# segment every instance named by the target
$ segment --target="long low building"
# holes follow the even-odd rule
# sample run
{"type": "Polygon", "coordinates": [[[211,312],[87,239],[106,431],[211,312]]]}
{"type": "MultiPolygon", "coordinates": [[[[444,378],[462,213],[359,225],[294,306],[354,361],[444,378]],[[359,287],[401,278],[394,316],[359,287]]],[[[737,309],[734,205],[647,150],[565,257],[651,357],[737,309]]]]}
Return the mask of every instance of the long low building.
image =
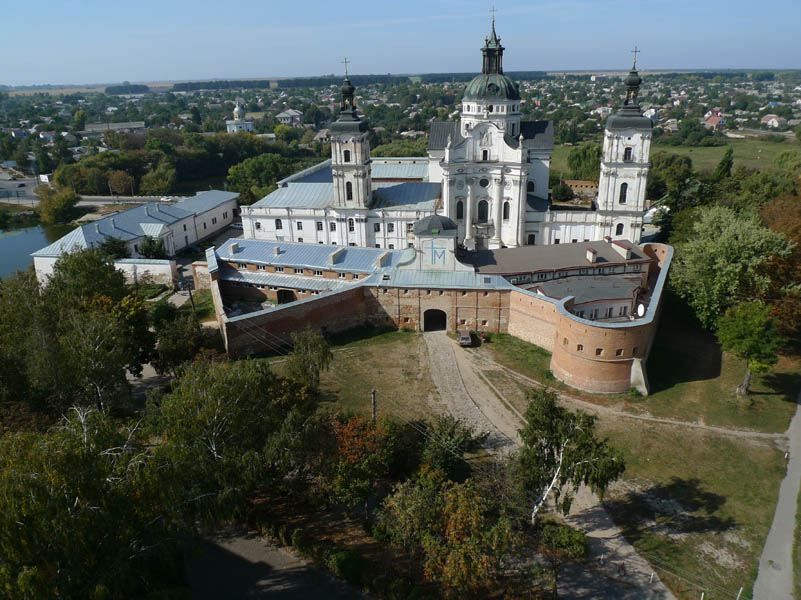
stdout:
{"type": "Polygon", "coordinates": [[[210,287],[227,352],[234,357],[268,353],[288,343],[293,332],[309,325],[329,333],[367,324],[423,331],[464,329],[510,334],[551,351],[551,369],[557,378],[578,389],[601,393],[624,392],[633,387],[648,393],[644,366],[654,339],[662,292],[674,250],[664,244],[635,245],[627,241],[586,242],[556,247],[532,247],[494,250],[466,255],[457,253],[458,224],[447,218],[435,214],[415,224],[413,247],[395,250],[238,239],[208,250],[206,265],[195,264],[196,287],[210,287]]]}
{"type": "Polygon", "coordinates": [[[161,239],[167,256],[171,256],[201,240],[209,238],[232,224],[238,203],[238,193],[215,190],[210,190],[176,202],[151,202],[81,225],[58,240],[32,254],[37,277],[41,281],[49,277],[58,259],[63,253],[100,246],[106,239],[114,238],[126,242],[132,259],[143,258],[139,249],[146,238],[161,239]]]}

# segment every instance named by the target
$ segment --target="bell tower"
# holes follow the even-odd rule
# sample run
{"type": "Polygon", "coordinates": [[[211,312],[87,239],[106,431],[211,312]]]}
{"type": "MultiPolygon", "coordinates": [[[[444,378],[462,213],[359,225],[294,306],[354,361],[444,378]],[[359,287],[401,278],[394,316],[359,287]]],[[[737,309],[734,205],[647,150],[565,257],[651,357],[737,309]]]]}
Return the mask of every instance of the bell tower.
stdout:
{"type": "Polygon", "coordinates": [[[349,78],[347,69],[349,61],[345,58],[345,76],[341,89],[340,113],[337,119],[331,126],[332,175],[334,184],[335,206],[343,208],[369,208],[372,193],[371,176],[371,164],[367,122],[358,115],[355,100],[355,88],[349,78]]]}
{"type": "Polygon", "coordinates": [[[652,121],[643,115],[638,101],[639,91],[642,80],[638,73],[636,61],[639,50],[635,48],[633,67],[624,81],[627,89],[625,100],[618,110],[608,118],[605,129],[599,185],[596,230],[596,240],[608,236],[614,239],[626,239],[636,244],[640,241],[645,202],[647,177],[650,166],[649,158],[652,135],[652,121]]]}

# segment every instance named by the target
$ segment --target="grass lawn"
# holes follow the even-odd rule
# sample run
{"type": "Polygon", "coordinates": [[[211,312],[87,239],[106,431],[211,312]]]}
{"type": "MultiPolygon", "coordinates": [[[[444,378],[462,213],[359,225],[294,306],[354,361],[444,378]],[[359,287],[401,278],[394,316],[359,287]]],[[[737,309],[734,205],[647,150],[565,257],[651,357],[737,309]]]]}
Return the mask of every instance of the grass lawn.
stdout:
{"type": "Polygon", "coordinates": [[[625,456],[627,467],[622,483],[615,486],[605,500],[606,506],[626,536],[657,569],[662,578],[678,597],[697,599],[704,590],[707,598],[735,598],[740,587],[744,587],[743,598],[750,597],[760,554],[770,526],[781,480],[785,472],[783,453],[770,445],[695,431],[691,432],[670,426],[602,421],[599,428],[625,456]]]}
{"type": "MultiPolygon", "coordinates": [[[[750,168],[763,170],[772,167],[776,157],[780,154],[787,151],[795,151],[801,153],[801,145],[792,141],[774,142],[753,138],[729,140],[729,144],[734,150],[734,166],[745,166],[750,168]]],[[[694,170],[701,172],[713,171],[723,156],[728,146],[703,147],[673,146],[661,146],[657,144],[651,147],[651,155],[659,152],[663,152],[689,156],[693,162],[694,170]]],[[[551,162],[551,171],[569,176],[567,157],[573,147],[561,145],[554,146],[551,162]]]]}
{"type": "MultiPolygon", "coordinates": [[[[427,351],[421,335],[413,332],[399,331],[381,331],[368,328],[359,328],[335,337],[332,341],[334,359],[329,370],[321,376],[322,409],[369,416],[371,410],[370,390],[376,389],[378,415],[390,415],[406,419],[414,419],[429,416],[434,412],[433,403],[439,398],[427,365],[427,351]]],[[[273,358],[275,371],[281,373],[282,358],[273,358]]]]}
{"type": "Polygon", "coordinates": [[[137,290],[141,298],[148,299],[153,299],[168,289],[167,285],[154,283],[137,284],[137,290]]]}
{"type": "Polygon", "coordinates": [[[651,394],[646,397],[634,397],[628,394],[596,395],[580,392],[554,379],[549,371],[550,353],[538,347],[508,335],[496,335],[480,351],[489,351],[497,362],[524,375],[572,396],[604,405],[614,405],[621,410],[717,426],[739,428],[767,432],[785,432],[795,409],[795,399],[801,384],[801,356],[782,356],[771,373],[754,376],[751,394],[746,398],[736,396],[734,390],[744,376],[745,362],[732,355],[722,353],[713,335],[700,327],[694,320],[684,302],[668,292],[664,298],[660,325],[647,366],[651,394]]]}
{"type": "MultiPolygon", "coordinates": [[[[204,289],[193,292],[193,296],[195,309],[195,314],[200,322],[215,320],[215,311],[210,290],[204,289]]],[[[193,309],[192,302],[187,300],[179,309],[179,313],[191,313],[193,309]]]]}

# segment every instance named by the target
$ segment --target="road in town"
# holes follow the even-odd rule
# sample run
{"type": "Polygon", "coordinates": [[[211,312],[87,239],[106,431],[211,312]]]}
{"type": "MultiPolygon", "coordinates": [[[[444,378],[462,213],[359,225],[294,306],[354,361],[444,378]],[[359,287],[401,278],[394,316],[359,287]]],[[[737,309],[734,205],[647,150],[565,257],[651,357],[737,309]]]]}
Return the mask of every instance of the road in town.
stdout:
{"type": "Polygon", "coordinates": [[[758,599],[785,600],[794,598],[794,570],[793,551],[796,532],[796,520],[797,504],[801,482],[801,391],[797,399],[797,409],[787,433],[789,445],[789,458],[786,475],[780,487],[779,496],[773,520],[759,563],[758,573],[754,588],[753,598],[758,599]]]}
{"type": "MultiPolygon", "coordinates": [[[[589,489],[581,488],[575,499],[567,520],[587,535],[590,548],[590,561],[564,569],[559,582],[559,596],[572,599],[611,598],[626,600],[674,599],[673,595],[661,582],[649,564],[623,536],[597,498],[589,489]],[[620,576],[620,565],[624,565],[625,574],[620,576]]],[[[432,379],[447,410],[476,430],[488,432],[491,448],[509,451],[520,443],[518,431],[523,425],[523,419],[491,384],[477,374],[488,367],[501,368],[485,357],[462,349],[442,331],[424,333],[432,379]]]]}

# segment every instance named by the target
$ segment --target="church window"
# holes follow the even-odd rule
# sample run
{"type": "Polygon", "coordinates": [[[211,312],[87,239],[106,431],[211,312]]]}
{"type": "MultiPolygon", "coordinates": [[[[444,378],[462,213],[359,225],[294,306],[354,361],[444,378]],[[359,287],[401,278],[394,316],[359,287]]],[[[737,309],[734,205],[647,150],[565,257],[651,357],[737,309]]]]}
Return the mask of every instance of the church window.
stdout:
{"type": "Polygon", "coordinates": [[[618,223],[616,227],[616,235],[620,236],[621,235],[623,234],[624,226],[622,223],[618,223]]]}
{"type": "Polygon", "coordinates": [[[622,204],[626,204],[627,199],[628,185],[627,183],[623,183],[621,186],[619,196],[619,203],[622,204]]]}
{"type": "Polygon", "coordinates": [[[489,104],[487,108],[488,112],[493,112],[494,108],[494,106],[489,104]]]}
{"type": "Polygon", "coordinates": [[[554,240],[554,244],[560,244],[560,240],[559,238],[555,238],[554,240]]]}
{"type": "Polygon", "coordinates": [[[624,150],[624,156],[623,161],[628,162],[632,160],[632,148],[627,146],[624,150]]]}
{"type": "Polygon", "coordinates": [[[516,135],[516,126],[517,125],[513,124],[511,126],[511,135],[514,136],[516,135]]]}
{"type": "Polygon", "coordinates": [[[534,234],[529,234],[527,244],[530,245],[536,245],[536,235],[534,234]]]}
{"type": "Polygon", "coordinates": [[[319,231],[323,231],[323,222],[318,221],[317,223],[316,221],[316,230],[319,231]]]}
{"type": "Polygon", "coordinates": [[[301,237],[297,239],[297,242],[302,243],[304,242],[302,241],[304,241],[302,237],[301,237]]]}
{"type": "Polygon", "coordinates": [[[255,228],[256,230],[260,230],[261,228],[261,222],[258,222],[258,220],[255,224],[255,228]]]}
{"type": "Polygon", "coordinates": [[[390,233],[394,233],[395,227],[394,228],[394,223],[388,223],[387,226],[387,232],[390,233]]]}
{"type": "Polygon", "coordinates": [[[333,221],[329,223],[329,229],[331,232],[335,232],[336,230],[336,222],[333,221]]]}
{"type": "Polygon", "coordinates": [[[374,231],[375,233],[379,233],[381,230],[381,224],[379,223],[374,223],[374,231]]]}
{"type": "Polygon", "coordinates": [[[394,249],[394,244],[389,244],[388,247],[390,250],[394,249]]]}
{"type": "Polygon", "coordinates": [[[355,228],[354,219],[350,218],[348,220],[348,231],[350,232],[354,232],[355,230],[355,228]]]}
{"type": "Polygon", "coordinates": [[[482,160],[484,161],[488,161],[489,159],[489,151],[487,150],[483,150],[482,153],[482,160]]]}
{"type": "Polygon", "coordinates": [[[280,219],[275,219],[275,229],[277,230],[281,230],[282,228],[282,220],[280,219]]]}
{"type": "Polygon", "coordinates": [[[510,204],[507,200],[503,205],[503,220],[508,221],[510,217],[510,204]]]}
{"type": "Polygon", "coordinates": [[[534,193],[535,191],[535,182],[533,181],[528,181],[527,184],[527,193],[534,193]]]}
{"type": "Polygon", "coordinates": [[[409,222],[409,223],[406,224],[406,229],[407,233],[409,233],[413,232],[414,223],[409,222]]]}
{"type": "Polygon", "coordinates": [[[301,220],[296,223],[297,229],[299,231],[303,229],[301,220]]]}
{"type": "Polygon", "coordinates": [[[478,203],[478,223],[486,223],[488,220],[488,202],[485,200],[483,200],[478,203]]]}
{"type": "Polygon", "coordinates": [[[461,200],[456,202],[456,219],[463,219],[464,217],[464,204],[461,200]]]}
{"type": "Polygon", "coordinates": [[[348,200],[352,200],[353,198],[353,191],[352,182],[346,182],[346,199],[348,200]]]}
{"type": "Polygon", "coordinates": [[[343,160],[347,163],[351,162],[351,151],[349,150],[345,150],[343,160]]]}
{"type": "Polygon", "coordinates": [[[479,181],[479,185],[483,188],[484,188],[488,187],[489,183],[489,181],[487,178],[483,178],[479,181]]]}

